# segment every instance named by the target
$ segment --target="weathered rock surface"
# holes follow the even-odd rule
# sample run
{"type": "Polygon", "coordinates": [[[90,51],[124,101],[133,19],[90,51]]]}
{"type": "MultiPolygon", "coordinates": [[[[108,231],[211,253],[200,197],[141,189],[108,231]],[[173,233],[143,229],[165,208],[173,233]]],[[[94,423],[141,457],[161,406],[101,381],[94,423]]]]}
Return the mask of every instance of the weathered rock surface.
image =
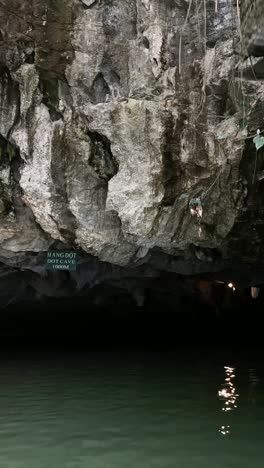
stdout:
{"type": "Polygon", "coordinates": [[[18,0],[0,0],[0,258],[5,274],[7,266],[44,272],[42,260],[36,270],[35,259],[56,242],[120,267],[137,269],[141,264],[152,271],[162,270],[185,274],[194,274],[231,268],[235,264],[261,268],[264,262],[263,173],[263,148],[257,154],[253,141],[257,131],[264,132],[264,65],[263,30],[264,12],[260,1],[253,13],[246,3],[242,7],[242,32],[247,41],[247,52],[255,57],[244,61],[238,54],[239,35],[236,2],[207,0],[204,4],[188,0],[18,0]]]}
{"type": "Polygon", "coordinates": [[[243,38],[243,41],[246,46],[249,55],[253,55],[263,57],[264,49],[264,4],[262,0],[245,0],[241,2],[241,30],[243,38]]]}

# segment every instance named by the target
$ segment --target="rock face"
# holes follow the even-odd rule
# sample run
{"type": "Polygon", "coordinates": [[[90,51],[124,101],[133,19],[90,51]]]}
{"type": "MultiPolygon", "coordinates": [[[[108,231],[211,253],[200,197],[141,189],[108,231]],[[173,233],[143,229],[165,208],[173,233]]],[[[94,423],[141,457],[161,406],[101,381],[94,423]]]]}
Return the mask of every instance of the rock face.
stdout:
{"type": "Polygon", "coordinates": [[[261,57],[263,57],[264,51],[264,4],[262,0],[245,0],[241,2],[241,31],[243,34],[243,41],[247,48],[249,54],[261,57]]]}
{"type": "Polygon", "coordinates": [[[187,274],[221,270],[235,263],[261,267],[264,257],[263,179],[264,161],[262,147],[257,152],[253,141],[257,130],[264,131],[263,9],[259,3],[262,16],[258,14],[258,26],[251,28],[255,17],[246,1],[242,9],[243,35],[248,37],[248,52],[255,57],[244,61],[237,53],[239,42],[238,13],[234,2],[208,0],[202,5],[190,0],[25,0],[2,0],[0,10],[0,252],[3,267],[34,269],[34,258],[56,243],[74,248],[117,266],[137,269],[138,265],[150,265],[161,270],[187,274]]]}

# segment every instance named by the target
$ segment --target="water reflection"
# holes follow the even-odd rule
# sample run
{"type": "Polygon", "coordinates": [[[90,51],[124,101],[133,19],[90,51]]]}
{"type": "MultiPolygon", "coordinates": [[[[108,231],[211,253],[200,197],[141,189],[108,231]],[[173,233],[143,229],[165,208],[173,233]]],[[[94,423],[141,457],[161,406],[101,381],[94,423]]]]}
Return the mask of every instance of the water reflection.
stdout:
{"type": "Polygon", "coordinates": [[[228,425],[223,425],[219,431],[221,434],[226,435],[230,433],[230,426],[228,425]]]}
{"type": "MultiPolygon", "coordinates": [[[[227,412],[234,411],[237,407],[237,400],[239,395],[236,393],[235,382],[235,368],[226,366],[224,367],[225,373],[225,381],[222,385],[218,392],[219,399],[221,399],[224,403],[223,408],[222,406],[222,411],[227,412]]],[[[226,435],[230,433],[230,425],[223,425],[219,430],[220,434],[226,435]]]]}
{"type": "Polygon", "coordinates": [[[30,357],[5,357],[0,355],[0,468],[186,468],[261,468],[263,464],[263,430],[264,412],[262,380],[263,376],[263,359],[241,359],[236,368],[221,368],[220,383],[218,362],[223,360],[221,347],[221,356],[190,354],[175,355],[150,353],[90,353],[86,355],[70,354],[63,357],[55,353],[30,357]],[[234,410],[226,412],[221,409],[231,406],[234,410]],[[239,413],[235,410],[234,405],[239,406],[239,413]],[[236,404],[232,403],[235,394],[236,404]],[[213,395],[212,388],[217,388],[213,395]],[[219,411],[216,415],[216,405],[219,411]]]}
{"type": "Polygon", "coordinates": [[[251,387],[256,387],[258,384],[259,383],[259,379],[256,374],[256,370],[252,368],[250,368],[249,371],[249,380],[251,387]]]}

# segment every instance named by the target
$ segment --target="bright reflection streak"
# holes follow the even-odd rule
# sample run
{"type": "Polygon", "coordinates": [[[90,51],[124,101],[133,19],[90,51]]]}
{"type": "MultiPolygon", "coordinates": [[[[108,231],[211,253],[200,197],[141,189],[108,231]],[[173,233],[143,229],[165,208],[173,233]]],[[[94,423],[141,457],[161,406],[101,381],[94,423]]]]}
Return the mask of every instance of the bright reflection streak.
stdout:
{"type": "Polygon", "coordinates": [[[230,426],[228,425],[224,426],[224,424],[219,431],[221,434],[226,435],[230,433],[230,426]]]}
{"type": "MultiPolygon", "coordinates": [[[[237,408],[236,402],[239,395],[236,392],[234,383],[235,373],[235,368],[231,367],[225,366],[225,382],[222,386],[222,388],[218,391],[218,395],[221,400],[224,400],[224,405],[221,411],[228,412],[232,411],[237,408]]],[[[219,430],[220,434],[226,435],[230,433],[230,426],[224,424],[219,430]]]]}

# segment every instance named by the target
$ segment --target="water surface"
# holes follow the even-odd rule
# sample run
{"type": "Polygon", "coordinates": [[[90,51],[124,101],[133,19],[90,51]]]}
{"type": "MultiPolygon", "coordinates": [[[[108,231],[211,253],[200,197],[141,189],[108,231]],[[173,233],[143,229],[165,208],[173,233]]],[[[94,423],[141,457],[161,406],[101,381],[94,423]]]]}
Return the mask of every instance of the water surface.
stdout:
{"type": "Polygon", "coordinates": [[[264,425],[264,403],[262,359],[216,354],[207,351],[200,356],[198,352],[165,354],[91,353],[80,355],[42,355],[2,356],[0,362],[0,468],[153,468],[222,468],[243,467],[252,468],[263,467],[264,451],[263,439],[264,425]]]}

